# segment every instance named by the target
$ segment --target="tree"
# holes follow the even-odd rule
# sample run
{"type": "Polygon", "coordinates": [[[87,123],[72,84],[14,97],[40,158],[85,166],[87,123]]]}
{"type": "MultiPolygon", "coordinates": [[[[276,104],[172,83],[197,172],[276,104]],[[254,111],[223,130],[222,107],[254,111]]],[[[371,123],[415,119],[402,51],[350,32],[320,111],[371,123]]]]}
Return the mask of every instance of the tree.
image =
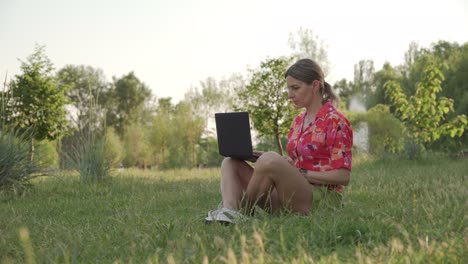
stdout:
{"type": "Polygon", "coordinates": [[[98,121],[102,121],[105,110],[102,104],[102,98],[107,91],[109,87],[102,70],[94,68],[90,66],[78,65],[80,66],[68,65],[58,71],[57,75],[59,87],[70,87],[66,92],[66,94],[72,107],[70,117],[74,122],[78,131],[83,131],[86,127],[90,126],[92,131],[101,125],[98,121]]]}
{"type": "Polygon", "coordinates": [[[237,108],[249,112],[255,129],[260,133],[260,136],[265,136],[274,140],[278,151],[282,156],[283,152],[283,147],[281,141],[281,137],[286,135],[294,117],[298,112],[294,109],[293,105],[289,103],[286,90],[286,83],[284,75],[291,60],[283,57],[279,58],[270,58],[260,63],[260,68],[256,70],[251,70],[251,77],[247,86],[238,92],[239,99],[242,105],[237,108]]]}
{"type": "Polygon", "coordinates": [[[444,79],[442,72],[433,64],[429,64],[425,69],[422,76],[422,80],[415,87],[416,92],[408,100],[399,83],[395,81],[390,81],[385,85],[386,93],[396,110],[396,114],[404,123],[409,133],[410,138],[414,140],[417,144],[427,145],[437,140],[444,135],[450,135],[451,137],[462,136],[468,123],[467,119],[465,115],[459,115],[448,121],[444,122],[446,114],[454,110],[453,108],[454,100],[444,97],[436,98],[442,90],[441,84],[444,79]]]}
{"type": "Polygon", "coordinates": [[[149,165],[148,162],[150,154],[146,132],[142,125],[133,123],[129,123],[131,124],[124,126],[123,144],[125,149],[125,156],[123,160],[124,167],[128,167],[137,166],[142,168],[146,168],[149,165]]]}
{"type": "Polygon", "coordinates": [[[330,70],[330,64],[327,52],[324,43],[312,30],[308,29],[304,29],[300,28],[295,34],[290,33],[289,40],[289,45],[293,52],[292,56],[297,60],[303,58],[309,58],[317,62],[322,68],[324,72],[325,76],[327,76],[330,70]]]}
{"type": "Polygon", "coordinates": [[[366,102],[367,109],[368,107],[368,103],[370,95],[375,91],[374,82],[374,64],[372,60],[362,60],[355,64],[354,67],[353,94],[353,96],[356,96],[366,102]]]}
{"type": "Polygon", "coordinates": [[[171,98],[159,98],[156,113],[152,120],[152,124],[150,126],[150,130],[148,134],[150,143],[152,147],[152,151],[158,165],[165,164],[167,157],[167,153],[170,146],[170,138],[172,133],[171,128],[171,122],[174,110],[174,107],[171,102],[171,98]]]}
{"type": "MultiPolygon", "coordinates": [[[[453,105],[454,111],[448,112],[446,117],[450,119],[462,114],[468,115],[468,74],[468,42],[461,45],[455,42],[452,43],[442,40],[432,44],[430,48],[420,48],[414,43],[411,44],[409,49],[405,55],[405,64],[399,67],[402,74],[402,78],[400,82],[404,93],[408,96],[415,93],[416,84],[421,80],[426,66],[430,64],[438,65],[438,66],[445,78],[440,86],[445,88],[441,91],[440,95],[448,98],[457,98],[453,105]]],[[[468,141],[468,134],[466,130],[462,138],[452,138],[447,135],[441,140],[435,143],[432,147],[437,147],[448,150],[466,149],[468,141]]]]}
{"type": "Polygon", "coordinates": [[[10,83],[11,95],[11,103],[8,104],[8,112],[11,114],[8,122],[14,127],[23,131],[31,132],[31,146],[30,157],[33,161],[34,153],[34,140],[41,140],[46,139],[53,140],[62,136],[66,129],[66,112],[64,108],[66,101],[65,92],[68,87],[59,87],[53,74],[53,66],[49,59],[45,54],[45,50],[44,46],[36,46],[34,53],[28,57],[27,62],[22,62],[21,66],[22,74],[16,75],[14,80],[10,83]]]}
{"type": "Polygon", "coordinates": [[[353,83],[343,78],[339,81],[335,82],[333,86],[334,91],[336,91],[340,98],[340,103],[341,105],[344,109],[348,109],[353,93],[353,83]]]}
{"type": "Polygon", "coordinates": [[[382,69],[374,73],[373,77],[373,81],[375,89],[371,95],[368,98],[367,104],[369,109],[379,104],[385,104],[389,105],[390,101],[385,96],[385,92],[384,85],[389,81],[397,81],[401,80],[401,76],[399,72],[390,65],[391,64],[387,62],[383,65],[382,69]]]}
{"type": "Polygon", "coordinates": [[[110,163],[108,164],[112,167],[118,167],[121,163],[124,157],[124,153],[125,153],[124,147],[120,139],[116,133],[115,132],[114,128],[110,127],[106,129],[104,138],[105,140],[105,147],[104,151],[105,159],[110,163]]]}
{"type": "Polygon", "coordinates": [[[146,117],[143,113],[145,109],[145,103],[151,99],[151,90],[135,76],[134,72],[130,72],[130,73],[118,79],[114,77],[114,84],[107,94],[106,97],[107,116],[106,121],[109,126],[114,126],[117,133],[121,136],[123,135],[125,126],[129,125],[132,123],[142,123],[146,117]]]}
{"type": "Polygon", "coordinates": [[[193,167],[197,164],[197,159],[196,155],[197,151],[196,146],[200,139],[205,127],[204,119],[196,114],[191,107],[190,103],[185,101],[181,101],[175,106],[174,116],[172,124],[173,131],[172,135],[175,136],[172,138],[178,141],[171,144],[175,145],[179,145],[181,150],[183,150],[182,156],[184,161],[183,166],[188,167],[193,167]]]}

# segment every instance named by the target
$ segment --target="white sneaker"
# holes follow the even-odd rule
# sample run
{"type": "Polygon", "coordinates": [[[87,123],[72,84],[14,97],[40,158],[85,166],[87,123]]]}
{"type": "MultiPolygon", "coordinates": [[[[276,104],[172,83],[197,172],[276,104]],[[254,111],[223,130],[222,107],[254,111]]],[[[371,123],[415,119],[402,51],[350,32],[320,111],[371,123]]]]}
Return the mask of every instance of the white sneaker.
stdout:
{"type": "Polygon", "coordinates": [[[212,210],[207,213],[207,217],[205,218],[205,222],[209,223],[210,222],[215,221],[218,213],[220,212],[222,208],[217,208],[219,209],[212,210]]]}
{"type": "Polygon", "coordinates": [[[226,225],[229,224],[235,224],[242,216],[240,213],[234,210],[226,208],[217,208],[219,209],[213,210],[208,212],[207,216],[205,219],[205,224],[209,224],[215,221],[226,225]]]}

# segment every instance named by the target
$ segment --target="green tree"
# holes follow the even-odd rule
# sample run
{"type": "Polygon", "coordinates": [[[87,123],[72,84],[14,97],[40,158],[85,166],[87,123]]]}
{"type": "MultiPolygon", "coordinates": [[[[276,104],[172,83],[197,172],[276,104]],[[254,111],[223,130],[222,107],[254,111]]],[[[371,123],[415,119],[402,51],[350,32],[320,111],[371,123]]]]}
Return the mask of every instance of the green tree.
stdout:
{"type": "Polygon", "coordinates": [[[142,125],[133,123],[124,127],[123,143],[125,150],[125,156],[123,160],[124,167],[130,167],[137,166],[142,168],[146,168],[149,164],[150,155],[149,154],[149,146],[147,138],[146,131],[142,125]]]}
{"type": "Polygon", "coordinates": [[[66,91],[66,95],[69,99],[69,102],[71,106],[71,111],[73,114],[69,116],[74,122],[78,131],[83,131],[88,126],[95,128],[103,125],[98,123],[98,121],[102,121],[105,110],[101,103],[102,99],[101,97],[106,93],[109,87],[102,70],[94,68],[90,66],[78,65],[80,66],[71,65],[67,65],[58,71],[57,76],[59,87],[71,87],[66,91]]]}
{"type": "Polygon", "coordinates": [[[454,111],[453,106],[454,100],[444,97],[437,97],[442,90],[441,84],[444,79],[442,72],[433,64],[429,64],[425,69],[422,76],[422,80],[415,87],[415,93],[408,100],[399,83],[395,81],[388,82],[385,86],[387,95],[395,108],[397,116],[404,122],[410,137],[418,144],[427,145],[437,140],[444,135],[449,135],[452,137],[463,135],[466,126],[468,122],[465,115],[460,115],[450,120],[444,122],[447,113],[454,111]]]}
{"type": "Polygon", "coordinates": [[[146,105],[151,99],[151,90],[135,76],[134,72],[131,72],[118,79],[114,77],[114,82],[113,86],[106,95],[107,118],[106,119],[107,125],[115,127],[117,133],[122,136],[124,132],[124,128],[132,123],[142,123],[147,117],[144,113],[146,105]]]}
{"type": "Polygon", "coordinates": [[[152,152],[155,159],[156,164],[161,165],[167,163],[168,150],[170,146],[170,140],[172,132],[172,122],[174,107],[171,102],[171,98],[159,98],[155,116],[153,117],[149,132],[149,140],[152,147],[152,152]]]}
{"type": "Polygon", "coordinates": [[[23,131],[31,132],[31,146],[30,157],[33,161],[34,153],[34,140],[53,140],[62,136],[66,129],[66,112],[64,108],[66,101],[65,92],[68,87],[59,87],[53,73],[53,66],[49,59],[45,54],[45,50],[44,46],[36,46],[34,53],[28,57],[27,62],[22,62],[21,66],[22,74],[16,75],[14,80],[10,83],[11,95],[11,103],[8,104],[9,122],[12,126],[23,131]]]}
{"type": "Polygon", "coordinates": [[[299,112],[294,109],[293,105],[289,103],[286,90],[286,83],[284,75],[291,60],[287,58],[282,57],[278,58],[270,58],[260,63],[260,68],[256,70],[251,70],[251,77],[249,82],[246,87],[238,92],[239,99],[242,105],[237,108],[249,112],[255,129],[260,133],[260,136],[265,136],[274,140],[278,153],[283,154],[283,148],[281,138],[286,135],[294,117],[299,112]]]}
{"type": "Polygon", "coordinates": [[[375,89],[368,99],[367,104],[369,109],[379,104],[385,104],[389,105],[390,101],[385,96],[385,92],[384,85],[389,81],[397,81],[397,82],[401,80],[401,76],[399,72],[390,65],[391,64],[387,62],[383,65],[382,69],[374,73],[373,80],[374,85],[375,89]]]}
{"type": "Polygon", "coordinates": [[[290,33],[289,38],[289,45],[292,50],[292,55],[295,59],[308,58],[312,59],[318,63],[322,68],[324,72],[325,76],[327,76],[330,70],[330,64],[324,42],[310,29],[304,29],[300,28],[295,34],[290,33]]]}
{"type": "Polygon", "coordinates": [[[339,81],[335,82],[333,86],[334,91],[336,91],[340,98],[340,103],[342,108],[347,109],[349,108],[349,106],[353,93],[353,83],[343,78],[339,81]]]}
{"type": "Polygon", "coordinates": [[[110,127],[108,127],[105,132],[105,137],[104,135],[105,143],[105,147],[104,152],[105,158],[108,162],[111,167],[116,167],[120,165],[124,157],[125,151],[124,147],[120,139],[116,133],[115,132],[114,128],[110,127]]]}
{"type": "Polygon", "coordinates": [[[173,132],[172,130],[173,139],[178,142],[172,142],[174,146],[179,145],[180,146],[179,150],[183,150],[182,157],[184,157],[184,162],[183,166],[188,167],[193,167],[197,165],[197,159],[196,155],[197,151],[197,145],[200,139],[205,127],[205,123],[203,118],[197,115],[194,110],[189,103],[185,101],[181,101],[176,105],[172,124],[173,132]]]}
{"type": "Polygon", "coordinates": [[[355,64],[354,68],[353,93],[352,91],[353,95],[362,101],[366,103],[366,108],[370,107],[369,106],[369,100],[370,96],[374,93],[375,89],[374,82],[374,74],[375,70],[373,60],[362,60],[355,64]]]}

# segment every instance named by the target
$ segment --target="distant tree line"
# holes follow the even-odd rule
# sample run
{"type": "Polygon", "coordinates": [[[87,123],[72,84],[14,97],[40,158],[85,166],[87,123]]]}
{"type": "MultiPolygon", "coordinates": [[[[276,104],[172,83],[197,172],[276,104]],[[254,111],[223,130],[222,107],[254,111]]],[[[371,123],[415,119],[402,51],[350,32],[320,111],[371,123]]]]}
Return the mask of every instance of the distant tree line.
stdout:
{"type": "Polygon", "coordinates": [[[354,79],[351,81],[343,79],[334,84],[334,88],[339,92],[344,108],[349,107],[352,99],[360,100],[368,110],[380,104],[388,105],[390,112],[406,124],[411,136],[418,134],[432,134],[424,139],[420,138],[414,140],[422,142],[422,148],[453,152],[467,149],[468,143],[468,134],[465,129],[468,112],[468,43],[460,44],[440,40],[427,48],[420,47],[416,42],[410,43],[409,48],[404,57],[405,59],[402,64],[394,66],[387,62],[377,71],[372,60],[361,60],[354,66],[354,79]],[[405,105],[404,101],[410,99],[413,95],[413,103],[420,104],[423,108],[408,108],[402,112],[405,105]],[[397,98],[391,95],[395,89],[401,89],[401,94],[397,98]],[[429,122],[424,129],[422,123],[429,122]],[[424,94],[423,91],[430,91],[430,94],[424,94]],[[411,112],[417,116],[407,115],[411,112]],[[427,130],[433,125],[431,132],[427,130]],[[424,119],[417,120],[420,116],[424,119]],[[436,119],[430,119],[436,115],[436,119]],[[437,129],[440,125],[443,129],[437,129]],[[443,101],[438,103],[439,98],[443,101]],[[453,119],[453,123],[448,122],[453,119]]]}
{"type": "MultiPolygon", "coordinates": [[[[313,57],[328,70],[329,64],[325,48],[311,30],[300,30],[290,37],[291,54],[283,57],[264,59],[258,68],[248,70],[248,76],[234,74],[230,77],[219,81],[209,77],[198,86],[187,91],[183,100],[174,104],[171,98],[159,98],[151,93],[151,89],[132,72],[108,81],[100,69],[83,65],[68,65],[56,71],[46,55],[44,47],[38,45],[34,52],[21,67],[22,73],[5,83],[1,98],[1,124],[29,132],[33,140],[30,152],[31,160],[51,166],[71,167],[65,156],[82,142],[82,138],[91,133],[106,138],[105,154],[112,167],[168,168],[218,166],[223,158],[219,156],[215,135],[213,117],[215,112],[224,111],[245,110],[250,112],[254,128],[259,132],[259,149],[271,148],[283,154],[286,133],[292,119],[298,112],[287,101],[286,89],[283,74],[292,61],[300,57],[313,57]]],[[[401,123],[413,135],[424,131],[431,139],[418,141],[418,136],[412,141],[421,143],[425,148],[456,151],[468,145],[468,136],[465,129],[468,108],[468,42],[462,45],[441,41],[428,48],[421,48],[412,42],[401,65],[393,66],[386,62],[377,72],[372,60],[362,60],[355,65],[353,80],[342,79],[333,85],[342,99],[341,107],[345,112],[353,98],[360,99],[369,110],[377,106],[369,120],[391,120],[399,127],[401,123]],[[434,117],[438,112],[437,127],[445,126],[447,132],[417,125],[409,119],[408,113],[417,111],[406,106],[422,96],[424,89],[417,87],[428,87],[432,91],[425,102],[434,105],[434,117]],[[377,117],[385,111],[392,115],[386,119],[377,117]],[[457,120],[461,124],[446,125],[451,119],[457,120]],[[442,102],[435,100],[440,97],[446,98],[442,102]]],[[[392,142],[396,140],[383,137],[375,142],[392,142]]],[[[394,151],[402,148],[390,147],[394,151]]]]}

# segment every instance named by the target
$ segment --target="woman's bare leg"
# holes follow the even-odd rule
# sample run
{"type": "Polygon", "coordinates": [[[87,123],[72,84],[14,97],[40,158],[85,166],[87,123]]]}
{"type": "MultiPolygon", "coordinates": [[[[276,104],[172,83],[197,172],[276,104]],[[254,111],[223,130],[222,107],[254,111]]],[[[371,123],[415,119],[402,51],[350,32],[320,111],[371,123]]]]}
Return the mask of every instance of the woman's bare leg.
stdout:
{"type": "Polygon", "coordinates": [[[266,205],[269,191],[275,189],[282,206],[289,209],[292,212],[305,214],[309,213],[312,206],[312,192],[310,184],[302,175],[299,171],[281,156],[274,152],[266,152],[260,156],[256,163],[255,168],[246,190],[246,197],[250,206],[255,203],[261,206],[266,205]]]}
{"type": "Polygon", "coordinates": [[[240,204],[243,194],[246,190],[253,173],[253,168],[248,164],[244,161],[239,160],[230,158],[225,158],[221,165],[221,190],[223,202],[223,207],[235,210],[239,210],[240,204]]]}

